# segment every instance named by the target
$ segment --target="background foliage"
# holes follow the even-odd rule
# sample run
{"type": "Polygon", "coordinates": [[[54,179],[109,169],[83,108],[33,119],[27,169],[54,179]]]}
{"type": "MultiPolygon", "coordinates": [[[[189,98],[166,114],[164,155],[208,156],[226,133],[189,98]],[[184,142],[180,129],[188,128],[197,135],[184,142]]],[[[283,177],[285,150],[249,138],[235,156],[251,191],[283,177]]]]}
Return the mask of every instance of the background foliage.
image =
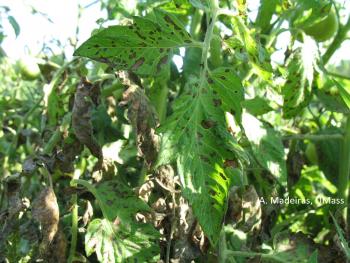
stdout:
{"type": "MultiPolygon", "coordinates": [[[[91,37],[79,46],[72,42],[75,51],[73,59],[67,58],[63,46],[60,53],[48,55],[44,52],[13,61],[0,49],[0,119],[2,124],[0,132],[0,260],[7,262],[188,262],[345,262],[349,260],[348,201],[350,162],[350,86],[349,61],[343,60],[337,66],[328,63],[333,55],[349,37],[350,17],[342,16],[344,7],[341,2],[324,0],[261,0],[256,17],[252,16],[246,1],[184,0],[162,1],[101,1],[101,9],[107,11],[107,19],[99,19],[100,27],[91,32],[91,37]],[[284,44],[283,52],[278,48],[281,40],[284,44]],[[118,25],[106,26],[112,20],[118,25]]],[[[0,6],[0,43],[6,37],[1,24],[8,20],[17,36],[21,33],[20,26],[8,7],[0,6]]]]}

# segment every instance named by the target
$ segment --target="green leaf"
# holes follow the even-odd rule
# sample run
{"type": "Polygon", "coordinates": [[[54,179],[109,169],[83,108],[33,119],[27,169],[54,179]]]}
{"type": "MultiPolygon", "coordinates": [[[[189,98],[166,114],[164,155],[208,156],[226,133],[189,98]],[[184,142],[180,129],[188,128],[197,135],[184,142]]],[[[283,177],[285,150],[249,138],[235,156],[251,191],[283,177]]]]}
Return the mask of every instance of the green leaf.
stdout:
{"type": "MultiPolygon", "coordinates": [[[[188,15],[191,8],[192,7],[188,0],[170,0],[172,1],[168,1],[163,4],[162,4],[158,7],[168,12],[180,15],[188,15]]],[[[161,0],[160,2],[162,2],[161,0]]]]}
{"type": "Polygon", "coordinates": [[[233,114],[239,123],[241,119],[242,109],[241,103],[244,99],[244,90],[239,78],[235,74],[233,70],[227,67],[221,67],[209,73],[208,82],[213,91],[217,93],[221,101],[217,101],[218,104],[220,104],[222,109],[233,114]]]}
{"type": "Polygon", "coordinates": [[[13,16],[8,16],[8,18],[9,22],[14,30],[16,36],[17,38],[20,33],[20,27],[16,20],[13,16]]]}
{"type": "Polygon", "coordinates": [[[348,108],[349,110],[350,108],[350,91],[343,87],[340,83],[333,79],[333,81],[338,89],[341,97],[348,108]]]}
{"type": "Polygon", "coordinates": [[[283,117],[287,119],[291,118],[299,114],[304,107],[307,106],[312,96],[311,91],[313,79],[314,71],[314,66],[318,57],[318,49],[316,44],[314,40],[307,36],[304,36],[304,42],[301,48],[296,50],[291,56],[287,64],[286,77],[285,75],[286,81],[282,89],[282,95],[284,100],[283,109],[283,117]]]}
{"type": "MultiPolygon", "coordinates": [[[[304,263],[317,262],[317,252],[316,247],[312,241],[308,239],[305,235],[301,233],[293,234],[286,231],[275,234],[273,242],[274,246],[274,250],[271,255],[271,259],[274,258],[278,259],[277,263],[278,262],[293,263],[304,263]],[[315,254],[316,256],[316,262],[315,259],[315,254]]],[[[276,262],[275,260],[264,260],[261,262],[272,262],[276,262]]]]}
{"type": "Polygon", "coordinates": [[[347,259],[350,260],[350,249],[345,237],[344,236],[343,232],[341,228],[332,214],[330,214],[332,218],[335,225],[338,236],[343,250],[345,254],[347,259]]]}
{"type": "Polygon", "coordinates": [[[200,81],[193,79],[186,84],[185,93],[180,96],[175,102],[173,106],[173,115],[170,116],[159,130],[162,134],[162,140],[158,163],[158,165],[169,163],[176,160],[184,195],[189,201],[197,218],[205,233],[213,244],[217,242],[222,225],[223,220],[227,207],[227,198],[232,179],[230,169],[225,169],[226,167],[238,167],[238,159],[243,158],[242,150],[226,128],[225,118],[224,113],[217,101],[221,99],[209,87],[205,80],[200,81]]]}
{"type": "Polygon", "coordinates": [[[241,17],[237,16],[232,17],[233,29],[238,37],[243,44],[244,42],[244,47],[247,53],[249,60],[252,64],[253,68],[256,70],[257,74],[264,78],[265,80],[269,81],[272,75],[272,69],[268,52],[264,48],[256,39],[253,35],[252,31],[247,27],[241,17]]]}
{"type": "Polygon", "coordinates": [[[279,1],[280,0],[262,0],[260,5],[257,17],[255,22],[258,27],[262,29],[260,30],[264,33],[268,32],[270,27],[270,23],[273,15],[275,11],[277,5],[279,1]]]}
{"type": "Polygon", "coordinates": [[[73,180],[73,182],[85,186],[95,197],[103,213],[104,219],[96,219],[89,224],[85,238],[85,248],[88,256],[95,252],[100,262],[132,262],[136,259],[142,262],[156,262],[159,254],[159,246],[156,242],[160,234],[149,224],[140,223],[136,221],[135,216],[137,213],[150,212],[149,206],[136,196],[133,190],[120,180],[118,181],[107,181],[102,183],[95,187],[86,181],[82,180],[73,180]]]}
{"type": "MultiPolygon", "coordinates": [[[[340,140],[321,140],[314,142],[317,150],[318,163],[319,167],[325,175],[332,183],[336,183],[337,177],[339,173],[340,161],[340,153],[339,149],[340,149],[342,144],[340,140]]],[[[341,134],[342,130],[338,127],[332,126],[330,126],[321,130],[316,133],[318,134],[341,134]]]]}
{"type": "Polygon", "coordinates": [[[284,149],[280,135],[272,128],[265,125],[252,115],[248,114],[243,114],[242,123],[247,137],[250,142],[252,147],[253,153],[260,165],[266,169],[279,180],[280,183],[285,184],[287,179],[286,164],[285,158],[284,149]]]}
{"type": "Polygon", "coordinates": [[[204,0],[189,0],[189,1],[194,7],[199,9],[206,10],[208,9],[208,1],[204,0]]]}
{"type": "Polygon", "coordinates": [[[86,57],[109,64],[118,70],[130,70],[138,74],[144,75],[160,73],[162,67],[170,61],[172,56],[172,49],[193,44],[191,37],[179,20],[174,15],[161,10],[155,9],[152,16],[146,17],[133,17],[133,25],[123,26],[112,26],[97,33],[85,42],[75,51],[74,55],[79,56],[86,57]]]}
{"type": "Polygon", "coordinates": [[[251,114],[255,116],[262,115],[273,110],[273,109],[269,104],[268,100],[265,99],[260,97],[255,97],[255,98],[248,100],[246,100],[242,102],[242,106],[251,114]]]}
{"type": "Polygon", "coordinates": [[[138,262],[157,262],[159,259],[159,249],[157,245],[157,241],[158,235],[154,235],[152,228],[146,229],[150,232],[147,233],[145,228],[132,231],[125,226],[119,221],[111,222],[106,219],[96,219],[89,223],[85,237],[85,250],[88,257],[95,252],[97,256],[98,261],[103,263],[118,262],[138,262]]]}
{"type": "Polygon", "coordinates": [[[316,249],[311,255],[308,261],[306,262],[309,263],[318,263],[318,252],[316,249]]]}

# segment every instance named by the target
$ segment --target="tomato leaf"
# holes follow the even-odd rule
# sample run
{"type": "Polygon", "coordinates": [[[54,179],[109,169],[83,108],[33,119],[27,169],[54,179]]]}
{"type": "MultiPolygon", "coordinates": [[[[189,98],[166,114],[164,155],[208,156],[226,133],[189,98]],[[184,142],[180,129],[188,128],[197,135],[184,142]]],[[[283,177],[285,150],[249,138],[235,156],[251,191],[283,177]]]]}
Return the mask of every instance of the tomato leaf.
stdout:
{"type": "Polygon", "coordinates": [[[280,0],[262,0],[260,5],[256,21],[255,20],[256,25],[260,28],[263,33],[264,33],[268,32],[270,27],[271,27],[270,23],[273,15],[275,11],[277,5],[279,1],[280,0]]]}
{"type": "Polygon", "coordinates": [[[284,100],[283,109],[283,114],[284,118],[291,118],[299,114],[304,107],[307,106],[312,96],[311,91],[313,79],[314,71],[314,67],[318,58],[318,49],[316,43],[309,36],[304,36],[304,42],[301,48],[296,50],[291,56],[287,64],[287,73],[285,77],[286,81],[282,89],[282,95],[284,100]]]}
{"type": "Polygon", "coordinates": [[[16,20],[13,16],[9,16],[8,19],[8,20],[12,27],[15,33],[16,37],[17,38],[20,33],[20,27],[16,20]]]}
{"type": "MultiPolygon", "coordinates": [[[[217,93],[220,98],[222,102],[222,109],[231,113],[235,116],[237,121],[240,121],[242,112],[242,108],[241,103],[244,99],[244,92],[243,87],[239,79],[234,72],[234,71],[229,68],[225,67],[226,68],[222,67],[215,70],[209,74],[208,82],[211,88],[217,93]]],[[[220,103],[219,101],[216,103],[220,103]]]]}
{"type": "Polygon", "coordinates": [[[139,260],[141,262],[157,262],[159,259],[159,249],[156,245],[158,236],[154,234],[154,230],[151,226],[143,227],[143,229],[132,230],[118,221],[113,223],[105,219],[95,219],[89,223],[85,237],[85,250],[88,257],[95,252],[99,261],[104,263],[115,262],[135,262],[135,260],[139,260]]]}
{"type": "MultiPolygon", "coordinates": [[[[219,102],[222,98],[212,90],[222,88],[227,83],[221,83],[216,86],[206,83],[206,80],[191,79],[187,84],[185,88],[185,93],[180,96],[173,105],[174,112],[159,129],[162,134],[162,140],[158,163],[159,165],[169,163],[176,160],[184,195],[189,201],[197,218],[205,233],[213,244],[217,242],[225,213],[227,208],[227,198],[232,180],[231,173],[225,168],[232,167],[237,167],[240,159],[246,159],[240,147],[226,128],[224,113],[219,102]]],[[[208,81],[214,84],[217,76],[213,74],[216,77],[208,81]]],[[[230,95],[234,96],[234,92],[230,95]]]]}
{"type": "Polygon", "coordinates": [[[130,70],[138,74],[146,75],[159,73],[164,64],[167,64],[171,59],[173,49],[184,46],[190,46],[193,42],[192,38],[175,15],[157,9],[153,11],[153,16],[146,17],[133,17],[134,24],[126,25],[111,26],[94,35],[80,46],[74,53],[75,56],[87,57],[102,62],[109,64],[118,70],[130,70]]]}
{"type": "Polygon", "coordinates": [[[266,169],[279,180],[282,184],[286,184],[287,177],[286,164],[284,153],[284,149],[280,135],[272,128],[268,127],[261,122],[256,118],[249,114],[243,114],[242,123],[247,137],[251,144],[254,156],[262,167],[266,169]]]}
{"type": "Polygon", "coordinates": [[[100,262],[132,262],[136,259],[142,262],[156,262],[159,254],[159,247],[156,240],[159,238],[159,234],[151,225],[142,223],[136,221],[135,217],[136,213],[149,212],[150,210],[149,206],[136,196],[132,189],[120,180],[118,181],[106,181],[95,187],[86,181],[82,180],[73,180],[73,183],[77,183],[86,187],[96,198],[104,216],[104,220],[96,219],[89,224],[85,238],[85,249],[88,256],[95,252],[100,262]]]}
{"type": "Polygon", "coordinates": [[[242,102],[242,106],[251,114],[255,116],[262,115],[273,110],[273,109],[268,102],[269,101],[261,97],[255,97],[255,98],[248,100],[246,100],[242,102]]]}
{"type": "Polygon", "coordinates": [[[239,16],[232,17],[233,29],[240,40],[243,43],[250,62],[257,73],[266,80],[270,80],[272,73],[272,67],[271,67],[269,55],[267,51],[253,36],[252,32],[244,22],[239,16]]]}

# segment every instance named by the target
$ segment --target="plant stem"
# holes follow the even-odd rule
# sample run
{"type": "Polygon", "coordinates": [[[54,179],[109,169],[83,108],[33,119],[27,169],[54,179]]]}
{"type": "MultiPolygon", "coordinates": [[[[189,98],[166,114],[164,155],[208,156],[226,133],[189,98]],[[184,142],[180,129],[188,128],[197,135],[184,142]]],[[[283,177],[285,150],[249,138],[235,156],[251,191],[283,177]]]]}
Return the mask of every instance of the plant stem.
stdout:
{"type": "Polygon", "coordinates": [[[345,135],[343,140],[340,161],[339,175],[338,182],[338,198],[343,199],[345,204],[342,204],[338,207],[343,209],[342,215],[346,223],[347,221],[347,209],[349,193],[349,187],[348,189],[349,184],[350,164],[350,116],[347,116],[347,120],[345,126],[345,135]]]}
{"type": "Polygon", "coordinates": [[[339,29],[335,37],[323,56],[322,55],[322,59],[325,66],[326,65],[332,56],[340,46],[345,39],[346,39],[347,33],[350,29],[350,15],[345,25],[339,25],[339,29]]]}
{"type": "Polygon", "coordinates": [[[69,254],[68,263],[73,263],[75,254],[77,242],[78,224],[78,211],[77,198],[77,194],[74,194],[72,197],[73,208],[72,211],[72,216],[71,235],[71,241],[69,254]]]}
{"type": "Polygon", "coordinates": [[[205,38],[203,44],[202,55],[201,60],[201,64],[203,67],[201,71],[200,78],[200,86],[203,87],[206,80],[206,74],[208,70],[208,59],[210,46],[213,35],[214,28],[218,13],[218,5],[217,0],[211,0],[211,8],[208,12],[207,16],[210,22],[206,32],[205,38]]]}
{"type": "Polygon", "coordinates": [[[327,71],[327,74],[334,77],[342,79],[350,80],[350,76],[346,76],[338,73],[332,72],[327,71]]]}
{"type": "Polygon", "coordinates": [[[337,134],[297,134],[293,135],[283,136],[282,140],[310,140],[314,141],[327,140],[341,140],[344,138],[343,134],[335,133],[337,134]]]}
{"type": "MultiPolygon", "coordinates": [[[[72,197],[72,213],[71,234],[71,239],[69,255],[68,260],[67,262],[70,263],[74,262],[75,255],[77,243],[78,227],[78,213],[77,194],[73,194],[72,197]]],[[[79,179],[81,173],[76,170],[74,173],[72,180],[71,179],[70,184],[73,188],[77,186],[77,181],[81,181],[79,179]]],[[[86,167],[82,168],[85,169],[85,168],[86,167]]]]}

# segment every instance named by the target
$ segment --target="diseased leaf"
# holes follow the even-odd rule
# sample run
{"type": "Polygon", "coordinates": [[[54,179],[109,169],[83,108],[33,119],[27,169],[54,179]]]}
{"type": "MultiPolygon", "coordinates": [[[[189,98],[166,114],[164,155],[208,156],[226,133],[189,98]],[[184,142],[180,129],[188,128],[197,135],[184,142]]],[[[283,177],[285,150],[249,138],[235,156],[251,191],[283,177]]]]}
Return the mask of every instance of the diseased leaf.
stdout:
{"type": "Polygon", "coordinates": [[[235,117],[239,123],[241,119],[242,109],[241,103],[244,99],[244,90],[239,78],[236,75],[232,69],[226,67],[226,68],[221,67],[217,69],[212,72],[211,71],[207,80],[209,84],[213,91],[217,93],[220,99],[221,100],[215,100],[214,103],[219,106],[225,111],[232,113],[235,117]]]}
{"type": "Polygon", "coordinates": [[[108,27],[90,38],[85,42],[75,51],[74,55],[86,57],[105,63],[112,65],[117,70],[129,70],[142,75],[155,74],[160,72],[161,68],[171,60],[173,49],[191,44],[193,41],[191,37],[179,20],[174,15],[158,9],[154,9],[153,16],[146,17],[133,17],[134,24],[122,26],[121,25],[108,27]]]}
{"type": "MultiPolygon", "coordinates": [[[[179,97],[173,106],[174,113],[165,122],[158,131],[162,133],[162,141],[158,164],[167,164],[176,159],[184,196],[188,199],[199,222],[204,232],[214,244],[217,242],[225,213],[227,208],[227,198],[232,179],[230,173],[225,170],[226,167],[237,167],[239,161],[242,157],[240,147],[231,135],[227,132],[224,114],[220,104],[215,101],[221,98],[216,95],[208,84],[192,79],[186,86],[186,92],[179,97]]],[[[223,87],[217,85],[216,89],[223,88],[223,87]]]]}
{"type": "MultiPolygon", "coordinates": [[[[159,249],[156,245],[158,236],[153,233],[153,231],[146,233],[145,229],[135,231],[131,231],[121,222],[117,220],[112,223],[106,219],[95,219],[88,225],[87,232],[85,236],[85,250],[88,257],[95,252],[99,261],[103,263],[126,262],[146,262],[157,262],[159,258],[159,249]]],[[[153,230],[152,229],[149,225],[149,230],[153,230]]]]}
{"type": "Polygon", "coordinates": [[[156,262],[159,257],[159,246],[156,242],[160,234],[149,224],[141,223],[136,221],[136,214],[141,213],[150,212],[149,206],[136,196],[133,190],[120,180],[118,181],[107,181],[100,184],[96,187],[85,181],[81,180],[74,180],[74,182],[85,186],[95,197],[104,215],[104,219],[96,219],[89,223],[85,240],[85,249],[88,256],[95,252],[100,262],[135,262],[136,259],[141,262],[156,262]]]}
{"type": "Polygon", "coordinates": [[[74,99],[74,104],[72,112],[72,126],[74,130],[76,136],[80,142],[86,146],[95,157],[99,159],[99,163],[101,164],[103,157],[102,150],[100,146],[94,137],[93,133],[93,129],[91,121],[91,112],[93,96],[93,91],[94,87],[91,83],[86,80],[82,80],[78,85],[74,99]]]}
{"type": "Polygon", "coordinates": [[[250,62],[251,62],[253,67],[261,77],[268,81],[272,75],[272,69],[268,52],[264,48],[257,39],[255,39],[251,31],[245,24],[241,17],[236,16],[232,18],[233,28],[237,36],[243,44],[246,51],[250,62]]]}
{"type": "Polygon", "coordinates": [[[247,137],[251,144],[254,156],[258,160],[259,164],[269,171],[273,175],[278,179],[280,183],[285,184],[287,179],[286,164],[284,153],[284,149],[280,135],[272,128],[266,126],[253,116],[249,114],[243,114],[242,123],[247,137]]]}
{"type": "Polygon", "coordinates": [[[46,187],[48,188],[43,189],[36,198],[33,203],[32,212],[32,217],[40,223],[42,227],[43,239],[40,246],[42,251],[40,252],[43,253],[47,250],[48,247],[53,240],[56,234],[58,229],[59,217],[59,209],[56,196],[53,189],[50,187],[46,187]]]}
{"type": "Polygon", "coordinates": [[[312,96],[311,91],[312,81],[313,83],[314,66],[318,57],[317,46],[315,42],[309,37],[305,35],[303,45],[301,49],[297,49],[292,55],[287,63],[287,70],[286,81],[282,89],[282,95],[284,100],[283,109],[283,114],[284,118],[291,118],[295,116],[300,113],[303,108],[308,104],[312,96]]]}
{"type": "Polygon", "coordinates": [[[126,72],[119,72],[118,75],[122,80],[124,86],[128,87],[123,94],[123,99],[118,105],[128,105],[128,118],[132,125],[136,131],[138,154],[144,158],[149,168],[156,160],[159,148],[159,137],[155,133],[155,129],[158,125],[158,120],[156,112],[151,103],[140,86],[134,83],[131,78],[131,74],[127,74],[126,72]]]}

